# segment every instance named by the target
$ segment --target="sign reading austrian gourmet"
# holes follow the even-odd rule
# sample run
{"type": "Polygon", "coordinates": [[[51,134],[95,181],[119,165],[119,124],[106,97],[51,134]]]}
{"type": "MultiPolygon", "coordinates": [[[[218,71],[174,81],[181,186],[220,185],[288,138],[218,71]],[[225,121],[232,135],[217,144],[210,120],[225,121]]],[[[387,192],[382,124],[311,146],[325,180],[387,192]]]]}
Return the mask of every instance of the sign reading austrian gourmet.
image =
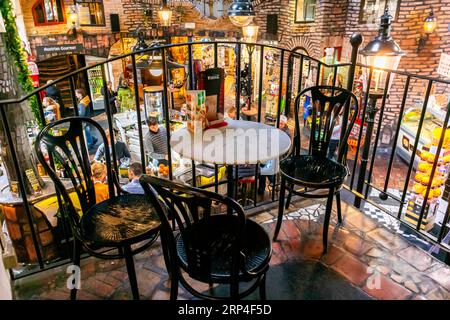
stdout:
{"type": "Polygon", "coordinates": [[[66,44],[62,45],[50,45],[38,46],[36,47],[37,53],[38,55],[42,55],[56,53],[66,54],[73,53],[82,53],[82,52],[84,48],[82,44],[66,44]]]}

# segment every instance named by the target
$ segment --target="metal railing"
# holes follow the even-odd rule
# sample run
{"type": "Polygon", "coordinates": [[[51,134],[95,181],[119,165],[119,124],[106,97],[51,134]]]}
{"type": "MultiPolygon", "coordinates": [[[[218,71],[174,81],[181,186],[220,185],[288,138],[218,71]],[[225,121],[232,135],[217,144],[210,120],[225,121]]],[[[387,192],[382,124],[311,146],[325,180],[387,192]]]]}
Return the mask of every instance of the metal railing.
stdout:
{"type": "MultiPolygon", "coordinates": [[[[5,110],[9,106],[26,101],[32,97],[37,97],[42,122],[46,123],[41,101],[41,92],[50,86],[69,79],[75,116],[77,116],[77,101],[75,95],[75,77],[97,67],[101,67],[104,95],[104,103],[111,142],[115,141],[114,132],[114,117],[110,107],[107,86],[106,68],[107,64],[125,59],[131,59],[134,87],[134,100],[136,111],[140,153],[140,161],[145,169],[146,163],[143,139],[144,134],[142,126],[143,118],[140,108],[142,99],[138,87],[137,58],[144,54],[158,52],[162,55],[163,83],[163,95],[162,99],[163,115],[167,136],[169,179],[174,179],[170,141],[171,134],[170,121],[170,110],[174,108],[174,102],[169,96],[170,91],[168,86],[169,74],[167,56],[171,48],[187,47],[187,56],[185,66],[187,70],[186,89],[196,89],[194,73],[194,49],[203,46],[211,46],[213,50],[213,62],[210,67],[220,66],[218,52],[222,46],[232,47],[235,54],[235,63],[236,93],[235,106],[238,120],[241,112],[241,73],[243,61],[243,48],[253,47],[252,53],[259,52],[259,61],[255,61],[255,71],[258,75],[257,79],[252,79],[258,88],[255,95],[257,110],[256,122],[261,122],[265,120],[275,126],[280,127],[280,118],[284,101],[284,113],[291,108],[296,92],[300,92],[308,83],[321,84],[325,81],[326,68],[332,75],[332,84],[336,86],[339,70],[343,70],[348,76],[346,87],[353,91],[356,68],[369,70],[367,85],[369,89],[374,68],[356,63],[358,48],[362,41],[361,35],[351,37],[352,52],[351,62],[330,65],[306,55],[288,49],[270,45],[232,41],[206,42],[197,42],[163,45],[125,54],[72,72],[19,98],[0,101],[0,114],[5,130],[6,141],[18,176],[19,188],[32,236],[33,243],[37,257],[37,267],[19,275],[12,274],[13,278],[47,269],[66,262],[68,260],[45,262],[37,238],[32,210],[24,188],[25,174],[20,167],[5,110]],[[268,89],[264,88],[265,72],[268,68],[268,62],[265,56],[269,53],[278,57],[275,67],[278,68],[277,82],[278,86],[277,97],[277,108],[275,118],[263,117],[263,110],[266,106],[264,96],[268,89]]],[[[396,154],[397,141],[402,121],[397,122],[385,177],[381,187],[372,182],[378,147],[378,142],[383,125],[383,117],[387,104],[388,96],[385,90],[377,123],[374,116],[366,120],[369,100],[367,92],[363,92],[361,96],[362,101],[360,130],[355,133],[357,140],[356,153],[348,156],[353,165],[350,169],[351,174],[345,188],[355,196],[355,205],[359,206],[359,198],[388,213],[393,214],[383,206],[371,200],[369,196],[369,188],[381,189],[384,198],[391,198],[399,203],[398,212],[394,215],[397,219],[401,219],[419,140],[428,101],[433,83],[449,85],[450,81],[445,81],[440,79],[411,74],[407,72],[378,69],[388,72],[389,78],[394,75],[406,77],[399,115],[403,115],[412,79],[426,81],[428,84],[411,159],[407,167],[407,174],[400,198],[389,192],[388,188],[396,154]],[[369,139],[373,141],[371,157],[368,152],[358,161],[363,138],[365,123],[370,122],[376,127],[374,140],[371,133],[369,139]],[[364,163],[369,165],[368,175],[361,167],[364,163]],[[360,182],[355,186],[356,178],[360,182]]],[[[441,241],[445,234],[445,223],[448,219],[449,209],[445,214],[444,222],[436,237],[420,229],[426,206],[422,206],[418,223],[414,226],[402,221],[402,224],[422,234],[429,240],[449,251],[449,246],[441,241]]],[[[269,200],[258,201],[256,185],[254,189],[252,208],[277,200],[276,180],[273,181],[269,200]]],[[[213,188],[218,193],[220,185],[227,183],[226,179],[218,180],[219,166],[214,164],[214,182],[199,186],[203,188],[213,188]]],[[[115,143],[111,143],[115,173],[119,172],[115,155],[115,143]]],[[[192,160],[192,184],[196,187],[196,163],[192,160]]],[[[255,168],[255,184],[259,183],[259,163],[255,168]]],[[[348,119],[348,114],[344,114],[342,122],[343,133],[348,119]]],[[[438,152],[442,147],[445,130],[439,139],[438,152]]],[[[424,202],[428,198],[432,183],[430,178],[424,202]]],[[[437,169],[437,156],[433,162],[432,173],[437,169]]],[[[450,113],[447,111],[444,123],[445,128],[448,123],[450,113]]],[[[71,238],[66,234],[66,242],[71,238]]],[[[238,171],[236,166],[236,178],[238,178],[238,171]]],[[[234,183],[238,183],[238,179],[234,179],[234,183]]]]}

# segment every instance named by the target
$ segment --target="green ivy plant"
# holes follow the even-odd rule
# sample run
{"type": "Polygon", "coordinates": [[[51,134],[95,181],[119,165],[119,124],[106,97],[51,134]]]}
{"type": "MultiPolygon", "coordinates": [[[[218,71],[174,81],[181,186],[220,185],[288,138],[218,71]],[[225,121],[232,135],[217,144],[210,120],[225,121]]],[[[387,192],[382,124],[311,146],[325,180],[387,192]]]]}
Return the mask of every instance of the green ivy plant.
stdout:
{"type": "MultiPolygon", "coordinates": [[[[22,90],[26,93],[31,93],[34,89],[32,81],[30,77],[25,51],[22,47],[21,39],[19,35],[12,6],[10,0],[0,0],[0,11],[4,20],[6,32],[4,36],[6,49],[9,54],[14,57],[15,64],[18,71],[18,82],[22,90]]],[[[44,127],[44,124],[41,119],[39,109],[38,103],[35,96],[33,96],[28,100],[33,114],[40,128],[44,127]]]]}

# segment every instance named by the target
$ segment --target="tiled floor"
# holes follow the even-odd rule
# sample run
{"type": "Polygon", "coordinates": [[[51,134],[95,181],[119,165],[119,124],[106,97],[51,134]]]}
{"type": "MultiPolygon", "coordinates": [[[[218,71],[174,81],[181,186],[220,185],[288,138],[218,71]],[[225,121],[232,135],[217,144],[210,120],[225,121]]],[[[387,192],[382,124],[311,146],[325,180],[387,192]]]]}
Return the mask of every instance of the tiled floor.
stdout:
{"type": "MultiPolygon", "coordinates": [[[[340,227],[333,216],[330,229],[329,252],[323,256],[321,237],[324,206],[308,200],[293,203],[287,212],[278,241],[273,243],[274,253],[268,273],[268,299],[450,299],[450,268],[396,234],[347,204],[343,204],[344,222],[340,227]]],[[[123,261],[108,261],[88,258],[83,260],[81,289],[78,295],[78,299],[131,299],[126,270],[123,261]]],[[[135,258],[141,297],[145,299],[168,299],[168,283],[159,243],[135,258]]],[[[66,287],[67,275],[64,267],[21,279],[14,282],[15,299],[68,299],[69,291],[66,287]]],[[[274,219],[278,209],[272,209],[251,217],[263,225],[269,233],[273,235],[274,219]]],[[[179,299],[193,299],[184,290],[180,289],[179,299]]],[[[208,290],[208,285],[200,285],[200,289],[208,290]]],[[[258,299],[259,295],[253,294],[249,299],[258,299]]]]}

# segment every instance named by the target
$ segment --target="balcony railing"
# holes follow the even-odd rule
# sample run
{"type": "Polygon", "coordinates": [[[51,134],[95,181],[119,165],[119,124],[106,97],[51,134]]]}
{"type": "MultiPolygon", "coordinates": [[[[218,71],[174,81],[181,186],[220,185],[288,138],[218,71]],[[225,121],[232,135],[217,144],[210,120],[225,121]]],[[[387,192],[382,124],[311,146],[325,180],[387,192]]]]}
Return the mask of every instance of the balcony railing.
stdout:
{"type": "MultiPolygon", "coordinates": [[[[241,115],[241,94],[242,84],[241,73],[244,62],[245,54],[251,52],[257,56],[252,73],[253,90],[257,112],[253,121],[264,122],[279,127],[281,113],[291,118],[296,93],[308,86],[322,84],[330,80],[335,86],[341,74],[345,76],[343,85],[357,93],[360,98],[361,108],[358,125],[353,132],[348,151],[348,163],[351,173],[344,188],[354,196],[356,206],[360,206],[361,200],[399,220],[401,225],[411,230],[446,251],[450,248],[444,240],[449,229],[446,224],[450,212],[450,208],[446,210],[441,223],[436,223],[433,230],[423,230],[422,223],[429,213],[429,206],[422,204],[417,215],[417,223],[404,220],[405,210],[408,205],[412,173],[419,148],[419,144],[426,117],[427,104],[433,87],[443,92],[447,91],[450,81],[408,73],[403,71],[376,69],[356,63],[357,53],[359,43],[352,43],[352,62],[330,65],[306,55],[288,49],[270,45],[230,41],[213,41],[164,45],[126,54],[109,59],[103,62],[82,68],[65,75],[34,91],[16,99],[0,101],[0,114],[5,130],[9,154],[11,154],[14,166],[18,174],[18,185],[36,257],[29,268],[23,272],[11,272],[14,278],[50,268],[68,262],[67,258],[48,262],[43,255],[38,239],[38,232],[29,197],[25,192],[24,182],[27,174],[21,170],[15,144],[9,128],[6,110],[14,105],[28,100],[33,97],[37,99],[42,123],[45,123],[44,111],[41,103],[42,92],[51,85],[68,80],[74,109],[74,116],[78,116],[75,92],[75,78],[94,68],[100,68],[104,93],[104,104],[111,141],[114,141],[114,116],[109,104],[106,72],[108,65],[117,61],[131,60],[131,68],[134,85],[134,104],[141,107],[143,99],[138,89],[139,80],[137,62],[141,55],[156,52],[162,55],[163,85],[162,103],[164,124],[167,130],[169,179],[174,179],[170,141],[171,132],[170,121],[170,111],[176,107],[170,93],[169,78],[169,63],[167,56],[172,48],[187,48],[187,56],[184,64],[187,74],[186,89],[196,89],[194,66],[194,50],[206,46],[212,49],[212,62],[209,67],[219,67],[224,63],[219,56],[219,52],[223,47],[231,48],[235,54],[234,69],[231,74],[235,77],[235,105],[238,120],[241,115]],[[406,165],[397,161],[398,141],[404,124],[401,120],[407,109],[407,104],[414,103],[414,98],[421,102],[419,120],[411,150],[412,155],[406,165]],[[369,99],[367,91],[364,87],[369,88],[373,72],[377,70],[386,71],[391,79],[395,74],[390,96],[384,92],[377,116],[373,119],[366,119],[369,99]],[[276,114],[269,114],[267,94],[271,90],[264,84],[271,70],[275,75],[275,92],[271,92],[276,101],[276,114]],[[392,131],[390,143],[380,152],[383,129],[390,125],[392,131]],[[366,140],[372,141],[370,154],[364,159],[360,159],[363,145],[366,140]],[[365,137],[365,128],[368,122],[372,121],[374,131],[371,137],[365,137]],[[393,173],[396,169],[403,173],[402,182],[396,181],[393,188],[393,173]],[[355,75],[356,71],[369,74],[364,85],[355,75]],[[379,201],[374,201],[370,190],[380,191],[379,201]],[[424,96],[416,89],[425,83],[426,90],[424,96]],[[368,170],[360,170],[363,162],[368,166],[368,170]],[[391,123],[386,123],[390,115],[391,123]],[[355,86],[355,77],[359,84],[355,86]]],[[[140,154],[140,161],[145,169],[147,163],[143,140],[144,134],[142,124],[144,117],[140,107],[136,107],[136,115],[140,154]]],[[[269,204],[277,200],[277,178],[270,183],[271,189],[269,199],[258,201],[256,186],[252,197],[253,202],[247,209],[269,204]]],[[[214,165],[214,182],[198,186],[204,188],[212,188],[218,193],[220,185],[228,183],[223,179],[219,180],[219,165],[214,165]]],[[[422,203],[426,204],[432,189],[432,178],[424,187],[422,203]]],[[[191,176],[191,184],[197,185],[196,168],[199,164],[192,161],[191,176]]],[[[445,130],[442,130],[437,147],[437,155],[443,148],[445,130]]],[[[115,155],[115,144],[111,143],[115,173],[119,172],[115,155]]],[[[442,127],[447,128],[450,112],[446,109],[442,122],[442,127]]],[[[438,157],[435,157],[431,166],[431,177],[438,166],[438,157]]],[[[68,242],[72,236],[65,228],[64,241],[68,242]]],[[[260,172],[257,164],[254,176],[257,184],[260,172]]],[[[302,148],[307,150],[308,139],[302,139],[302,148]]],[[[305,125],[300,128],[305,132],[309,129],[305,118],[305,125]]],[[[348,113],[342,119],[343,127],[347,123],[348,113]]]]}

